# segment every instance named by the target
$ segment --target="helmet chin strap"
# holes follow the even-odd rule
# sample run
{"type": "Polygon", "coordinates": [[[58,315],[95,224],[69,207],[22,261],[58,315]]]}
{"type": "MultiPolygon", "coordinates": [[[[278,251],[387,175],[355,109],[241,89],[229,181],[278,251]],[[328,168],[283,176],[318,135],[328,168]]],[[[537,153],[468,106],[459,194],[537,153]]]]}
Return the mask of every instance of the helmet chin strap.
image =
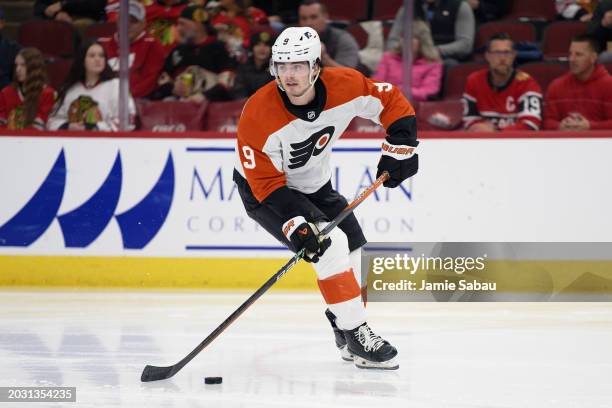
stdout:
{"type": "Polygon", "coordinates": [[[314,70],[314,69],[311,64],[310,70],[309,81],[310,85],[307,89],[306,91],[313,87],[320,74],[320,68],[314,77],[314,79],[312,78],[312,74],[314,70]]]}

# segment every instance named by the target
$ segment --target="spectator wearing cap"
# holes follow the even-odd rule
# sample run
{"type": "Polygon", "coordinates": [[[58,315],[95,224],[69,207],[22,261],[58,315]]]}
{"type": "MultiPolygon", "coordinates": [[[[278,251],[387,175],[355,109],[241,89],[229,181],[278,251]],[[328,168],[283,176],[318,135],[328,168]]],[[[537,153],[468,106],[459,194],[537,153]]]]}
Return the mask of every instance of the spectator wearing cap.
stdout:
{"type": "Polygon", "coordinates": [[[325,5],[320,0],[303,0],[298,8],[299,26],[313,28],[319,35],[322,43],[321,58],[323,66],[333,67],[342,66],[356,68],[359,63],[359,47],[356,41],[351,34],[346,31],[330,26],[328,22],[329,16],[325,5]]]}
{"type": "Polygon", "coordinates": [[[20,46],[15,42],[3,37],[2,33],[5,23],[4,11],[0,7],[0,90],[12,82],[14,70],[15,60],[16,56],[20,49],[20,46]]]}
{"type": "MultiPolygon", "coordinates": [[[[161,43],[167,54],[178,44],[178,37],[176,25],[178,19],[181,13],[189,4],[189,0],[149,0],[141,2],[145,5],[147,26],[147,31],[161,43]]],[[[113,22],[118,19],[119,0],[109,0],[106,7],[108,21],[113,22]]]]}
{"type": "Polygon", "coordinates": [[[271,56],[271,48],[274,42],[274,37],[268,32],[264,31],[253,34],[250,39],[250,56],[247,62],[238,66],[234,86],[232,93],[235,99],[247,98],[252,95],[260,88],[269,82],[274,79],[269,70],[269,63],[271,56]]]}
{"type": "MultiPolygon", "coordinates": [[[[130,18],[128,30],[128,35],[130,43],[129,62],[129,77],[131,94],[135,98],[143,98],[152,93],[157,87],[157,81],[162,70],[166,55],[165,50],[158,40],[146,32],[146,13],[145,8],[140,2],[133,0],[129,2],[129,14],[130,18]]],[[[118,33],[110,37],[102,38],[98,41],[104,48],[108,58],[108,63],[114,71],[119,72],[119,46],[118,33]]]]}
{"type": "Polygon", "coordinates": [[[589,130],[612,130],[612,78],[604,67],[597,63],[597,57],[598,45],[597,41],[587,36],[582,35],[574,38],[570,45],[569,54],[569,72],[553,81],[548,88],[545,100],[544,123],[546,129],[570,131],[589,130]]]}
{"type": "Polygon", "coordinates": [[[189,6],[182,11],[177,23],[177,28],[179,43],[170,53],[166,59],[162,73],[159,81],[160,87],[152,99],[162,99],[172,94],[173,82],[181,72],[191,66],[197,66],[207,71],[206,82],[204,96],[211,101],[227,100],[231,99],[230,91],[234,77],[235,62],[229,55],[224,43],[218,40],[214,34],[210,25],[210,15],[202,6],[189,6]]]}
{"type": "Polygon", "coordinates": [[[40,18],[67,22],[73,24],[78,29],[82,30],[87,26],[94,22],[103,21],[105,18],[105,12],[106,0],[36,0],[34,4],[34,16],[40,18]]]}

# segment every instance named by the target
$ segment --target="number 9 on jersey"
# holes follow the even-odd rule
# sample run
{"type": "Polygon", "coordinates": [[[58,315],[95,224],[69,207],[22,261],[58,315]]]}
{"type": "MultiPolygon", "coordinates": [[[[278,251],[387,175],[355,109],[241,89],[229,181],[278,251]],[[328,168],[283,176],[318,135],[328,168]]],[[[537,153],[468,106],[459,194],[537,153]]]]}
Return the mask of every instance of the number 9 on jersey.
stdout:
{"type": "Polygon", "coordinates": [[[254,169],[255,167],[255,158],[253,149],[248,146],[243,146],[242,149],[243,155],[246,159],[243,163],[244,168],[247,169],[254,169]]]}

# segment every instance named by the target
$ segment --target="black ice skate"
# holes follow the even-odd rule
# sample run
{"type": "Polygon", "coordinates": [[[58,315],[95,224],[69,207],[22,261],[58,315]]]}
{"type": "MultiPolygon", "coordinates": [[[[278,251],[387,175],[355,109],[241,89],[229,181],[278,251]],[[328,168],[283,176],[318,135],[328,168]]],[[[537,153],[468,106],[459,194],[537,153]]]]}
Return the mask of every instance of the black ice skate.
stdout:
{"type": "Polygon", "coordinates": [[[341,357],[343,360],[353,362],[353,355],[348,351],[344,331],[338,328],[335,322],[337,317],[328,309],[326,309],[325,314],[329,321],[332,327],[334,334],[335,339],[335,343],[341,354],[341,357]]]}
{"type": "Polygon", "coordinates": [[[398,350],[373,332],[366,323],[365,323],[352,330],[344,330],[344,337],[347,344],[347,349],[354,357],[354,363],[358,368],[394,370],[399,368],[399,365],[395,359],[398,350]]]}

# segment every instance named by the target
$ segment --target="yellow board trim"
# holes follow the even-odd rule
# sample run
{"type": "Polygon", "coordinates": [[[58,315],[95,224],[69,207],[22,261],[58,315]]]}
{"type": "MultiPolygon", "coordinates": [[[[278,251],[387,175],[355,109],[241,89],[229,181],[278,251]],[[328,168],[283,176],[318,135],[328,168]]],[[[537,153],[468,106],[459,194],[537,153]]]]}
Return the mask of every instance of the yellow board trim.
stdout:
{"type": "MultiPolygon", "coordinates": [[[[0,286],[43,287],[101,287],[152,288],[195,288],[218,289],[254,289],[260,286],[283,266],[287,260],[283,259],[176,258],[107,257],[54,256],[0,256],[0,286]]],[[[315,272],[308,263],[301,261],[276,283],[274,287],[279,289],[312,290],[317,289],[315,272]]]]}
{"type": "MultiPolygon", "coordinates": [[[[46,256],[11,256],[0,256],[0,287],[47,287],[128,288],[133,289],[168,288],[229,289],[234,290],[258,288],[285,264],[286,259],[187,258],[46,256]]],[[[517,293],[532,292],[554,293],[565,292],[573,293],[580,292],[612,293],[612,261],[586,261],[488,261],[489,271],[480,278],[498,283],[498,290],[517,293]]],[[[317,290],[316,275],[310,264],[300,261],[296,266],[275,284],[274,288],[289,290],[317,290]]],[[[392,270],[383,274],[389,282],[399,277],[392,270]]],[[[475,273],[461,276],[474,278],[479,275],[475,273]]],[[[447,278],[459,278],[452,273],[447,278]]]]}

